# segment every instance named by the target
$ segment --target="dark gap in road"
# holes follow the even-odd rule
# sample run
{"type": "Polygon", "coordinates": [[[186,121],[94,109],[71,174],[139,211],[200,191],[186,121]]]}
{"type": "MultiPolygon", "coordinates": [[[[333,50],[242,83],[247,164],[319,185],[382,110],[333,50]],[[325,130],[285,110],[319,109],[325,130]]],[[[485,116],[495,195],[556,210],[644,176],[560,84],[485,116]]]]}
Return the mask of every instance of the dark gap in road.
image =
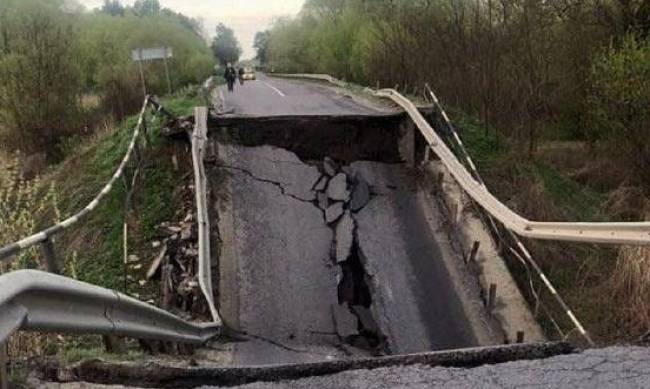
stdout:
{"type": "Polygon", "coordinates": [[[228,171],[231,179],[226,186],[235,196],[223,205],[232,207],[225,224],[230,247],[232,254],[220,262],[226,290],[237,290],[222,297],[227,313],[268,337],[287,343],[331,342],[346,355],[379,355],[471,346],[476,344],[452,280],[446,270],[441,249],[430,233],[425,211],[420,199],[416,163],[423,155],[423,140],[402,114],[382,117],[241,117],[235,118],[211,117],[210,122],[210,144],[220,150],[209,165],[214,170],[228,171]],[[237,284],[243,275],[250,280],[241,293],[237,284]],[[266,267],[246,258],[258,258],[275,265],[266,267]],[[297,295],[278,297],[286,290],[301,291],[297,295]],[[314,327],[331,338],[314,336],[314,327]],[[275,186],[281,196],[259,183],[275,186]],[[267,283],[268,276],[280,282],[267,283]],[[258,249],[267,245],[275,251],[258,249]],[[257,307],[247,312],[243,307],[257,307]]]}
{"type": "Polygon", "coordinates": [[[333,232],[333,238],[331,254],[332,262],[340,268],[341,275],[338,287],[338,296],[339,310],[344,309],[356,319],[356,333],[349,334],[339,331],[339,336],[347,343],[355,347],[372,351],[378,354],[387,352],[386,338],[382,333],[373,315],[371,308],[373,301],[372,291],[369,284],[369,278],[362,259],[363,255],[358,240],[356,222],[353,214],[359,211],[371,201],[373,196],[370,187],[363,178],[346,174],[350,166],[341,166],[340,162],[326,156],[319,166],[322,175],[319,180],[314,184],[313,189],[320,198],[318,202],[324,213],[325,222],[333,232]]]}
{"type": "Polygon", "coordinates": [[[368,275],[365,270],[362,260],[362,254],[355,235],[353,246],[349,258],[344,262],[340,264],[343,273],[343,277],[339,285],[339,303],[347,306],[350,311],[357,319],[357,329],[360,334],[350,336],[345,339],[350,345],[364,349],[370,349],[376,352],[381,353],[389,354],[386,336],[381,331],[371,311],[373,301],[371,289],[368,282],[368,275]]]}
{"type": "Polygon", "coordinates": [[[326,156],[346,164],[359,160],[364,160],[391,163],[404,162],[399,152],[400,124],[406,119],[403,114],[377,116],[332,116],[268,117],[210,117],[208,125],[211,138],[217,141],[251,147],[269,145],[292,151],[302,160],[322,161],[326,156]]]}

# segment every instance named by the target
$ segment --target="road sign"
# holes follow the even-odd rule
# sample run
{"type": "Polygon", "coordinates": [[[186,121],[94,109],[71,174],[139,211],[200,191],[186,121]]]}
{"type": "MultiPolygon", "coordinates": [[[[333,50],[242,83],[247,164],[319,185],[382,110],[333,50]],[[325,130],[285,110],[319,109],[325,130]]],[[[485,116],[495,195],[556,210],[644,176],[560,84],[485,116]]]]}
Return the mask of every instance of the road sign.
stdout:
{"type": "Polygon", "coordinates": [[[132,59],[135,61],[144,61],[173,58],[173,52],[171,47],[166,47],[148,48],[143,49],[141,48],[132,50],[132,59]]]}
{"type": "Polygon", "coordinates": [[[141,76],[144,94],[146,97],[147,91],[142,62],[162,59],[164,63],[168,87],[168,91],[171,95],[172,90],[171,81],[168,68],[167,59],[173,57],[173,52],[171,47],[163,46],[164,47],[148,48],[143,49],[139,48],[132,51],[132,57],[133,61],[138,62],[141,76]]]}

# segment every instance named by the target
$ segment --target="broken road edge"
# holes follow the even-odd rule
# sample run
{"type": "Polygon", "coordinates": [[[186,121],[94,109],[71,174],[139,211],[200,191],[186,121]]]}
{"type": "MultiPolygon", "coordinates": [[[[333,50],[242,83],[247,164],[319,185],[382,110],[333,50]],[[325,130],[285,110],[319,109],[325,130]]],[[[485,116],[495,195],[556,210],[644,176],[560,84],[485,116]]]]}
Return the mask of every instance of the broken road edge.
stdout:
{"type": "Polygon", "coordinates": [[[150,363],[145,366],[130,363],[95,360],[83,362],[69,368],[59,368],[51,366],[43,372],[46,380],[64,377],[71,382],[80,381],[98,384],[107,384],[165,388],[170,387],[189,388],[203,385],[222,386],[242,385],[257,382],[274,382],[335,374],[350,370],[369,370],[387,367],[417,365],[463,368],[468,368],[524,360],[535,360],[582,351],[565,342],[550,342],[546,343],[517,344],[453,350],[350,360],[339,360],[311,363],[261,366],[251,367],[221,367],[207,366],[189,367],[167,366],[157,363],[150,363]]]}

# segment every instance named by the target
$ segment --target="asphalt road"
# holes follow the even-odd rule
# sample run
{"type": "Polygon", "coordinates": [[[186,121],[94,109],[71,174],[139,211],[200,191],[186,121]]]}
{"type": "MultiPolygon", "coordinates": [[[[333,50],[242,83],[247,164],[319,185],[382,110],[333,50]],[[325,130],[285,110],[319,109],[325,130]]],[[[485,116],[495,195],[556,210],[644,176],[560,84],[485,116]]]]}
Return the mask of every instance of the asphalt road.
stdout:
{"type": "Polygon", "coordinates": [[[349,97],[335,93],[332,88],[312,82],[274,78],[258,73],[256,81],[245,81],[243,86],[237,81],[233,92],[229,92],[224,84],[219,90],[225,102],[222,111],[228,114],[252,116],[276,116],[297,115],[301,116],[320,115],[368,115],[379,114],[379,111],[356,102],[349,97]]]}
{"type": "Polygon", "coordinates": [[[549,388],[584,389],[599,388],[607,389],[632,388],[648,388],[650,384],[650,349],[643,347],[617,347],[613,348],[589,350],[582,353],[558,356],[546,359],[527,360],[491,365],[486,365],[470,369],[437,367],[417,365],[384,368],[351,370],[336,374],[281,382],[261,382],[236,387],[248,389],[305,389],[309,388],[342,389],[382,389],[401,388],[405,389],[446,388],[468,389],[473,388],[497,389],[502,388],[549,388]]]}
{"type": "MultiPolygon", "coordinates": [[[[386,342],[379,342],[378,350],[398,354],[486,345],[500,341],[486,319],[475,280],[460,278],[454,264],[462,264],[462,258],[454,252],[441,224],[442,219],[435,201],[406,164],[359,161],[341,167],[329,174],[322,161],[303,161],[292,151],[266,145],[253,147],[216,142],[216,164],[212,165],[211,186],[223,192],[213,209],[219,210],[214,225],[218,225],[220,246],[219,271],[220,311],[226,323],[274,346],[262,348],[251,342],[239,344],[234,349],[231,360],[240,365],[303,362],[351,356],[360,350],[340,350],[350,343],[367,352],[373,347],[345,339],[367,330],[386,342]],[[354,190],[360,180],[367,183],[371,195],[361,208],[351,208],[349,192],[354,190]],[[328,210],[338,204],[353,221],[346,224],[340,215],[328,221],[328,210]],[[343,176],[341,189],[333,177],[343,176]]],[[[294,116],[303,118],[314,115],[382,115],[382,111],[368,107],[324,84],[259,76],[259,80],[236,84],[234,93],[221,86],[225,108],[230,116],[294,116]]],[[[327,128],[316,137],[328,138],[327,128]]],[[[460,273],[467,273],[464,264],[460,273]]]]}

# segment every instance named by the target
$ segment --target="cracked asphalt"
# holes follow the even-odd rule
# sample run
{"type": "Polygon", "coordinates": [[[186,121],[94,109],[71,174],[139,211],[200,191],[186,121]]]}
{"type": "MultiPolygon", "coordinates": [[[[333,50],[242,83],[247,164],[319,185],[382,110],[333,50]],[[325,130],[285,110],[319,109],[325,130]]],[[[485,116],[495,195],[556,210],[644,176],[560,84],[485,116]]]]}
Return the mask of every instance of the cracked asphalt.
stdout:
{"type": "Polygon", "coordinates": [[[221,252],[219,259],[219,310],[229,327],[262,338],[268,342],[242,342],[233,347],[231,364],[238,365],[303,362],[346,358],[378,352],[396,354],[469,347],[495,343],[485,318],[479,312],[482,308],[478,290],[468,291],[466,285],[450,277],[446,262],[452,254],[443,233],[436,232],[435,216],[425,212],[422,207],[432,207],[430,199],[420,199],[421,190],[405,165],[374,162],[355,162],[329,174],[319,170],[320,162],[303,162],[291,151],[271,146],[248,147],[216,142],[217,156],[207,169],[220,172],[224,182],[211,178],[212,186],[225,190],[215,205],[221,252]],[[366,179],[370,185],[369,199],[355,212],[345,211],[355,179],[366,179]],[[377,343],[347,338],[361,333],[363,328],[376,335],[377,343]],[[338,229],[339,219],[346,212],[352,220],[348,228],[338,229]],[[479,310],[468,310],[460,300],[461,288],[464,300],[472,300],[479,310]],[[359,258],[361,270],[353,266],[353,258],[359,258]],[[366,310],[353,307],[365,305],[366,310]],[[317,191],[320,182],[324,187],[317,191]]]}
{"type": "MultiPolygon", "coordinates": [[[[352,370],[332,375],[277,382],[261,382],[236,387],[243,389],[309,389],[313,388],[334,389],[375,389],[394,388],[413,389],[436,388],[486,388],[542,388],[593,389],[650,388],[650,349],[643,347],[614,347],[612,348],[587,350],[582,353],[558,356],[546,359],[512,362],[494,365],[487,365],[469,369],[457,368],[433,367],[418,365],[384,368],[369,370],[352,370]]],[[[207,386],[202,389],[213,388],[207,386]]]]}
{"type": "Polygon", "coordinates": [[[219,144],[218,148],[219,162],[214,168],[227,172],[228,195],[218,201],[216,208],[220,210],[218,223],[223,247],[220,259],[220,305],[224,320],[236,329],[271,341],[285,347],[261,347],[257,342],[244,342],[236,344],[233,351],[233,364],[247,365],[314,361],[346,357],[338,348],[339,341],[332,317],[332,305],[337,304],[337,269],[329,260],[333,232],[323,221],[323,212],[313,203],[315,196],[312,187],[321,176],[317,168],[303,163],[291,152],[269,146],[250,148],[219,144]],[[292,353],[289,349],[302,350],[292,353]]]}

